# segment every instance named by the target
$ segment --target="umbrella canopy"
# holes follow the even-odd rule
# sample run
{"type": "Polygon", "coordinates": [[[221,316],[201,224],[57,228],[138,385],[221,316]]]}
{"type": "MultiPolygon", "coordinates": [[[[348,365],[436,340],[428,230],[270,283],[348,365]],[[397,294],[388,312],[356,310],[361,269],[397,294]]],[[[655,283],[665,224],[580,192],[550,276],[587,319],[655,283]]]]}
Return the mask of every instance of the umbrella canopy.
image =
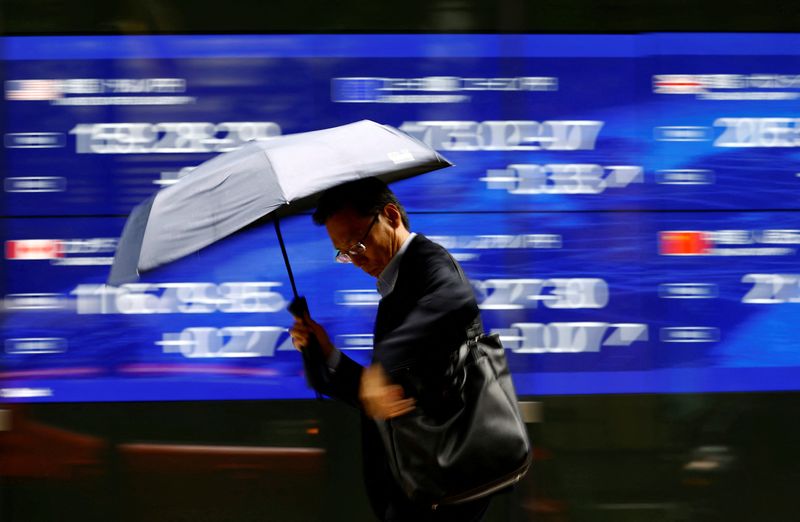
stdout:
{"type": "Polygon", "coordinates": [[[229,235],[263,217],[283,215],[312,206],[321,192],[330,187],[364,177],[379,177],[386,183],[452,165],[433,149],[393,127],[364,120],[334,128],[282,136],[266,141],[251,142],[238,150],[222,154],[202,164],[175,184],[163,189],[136,207],[128,218],[117,248],[108,283],[117,285],[137,280],[139,274],[191,254],[229,235]]]}

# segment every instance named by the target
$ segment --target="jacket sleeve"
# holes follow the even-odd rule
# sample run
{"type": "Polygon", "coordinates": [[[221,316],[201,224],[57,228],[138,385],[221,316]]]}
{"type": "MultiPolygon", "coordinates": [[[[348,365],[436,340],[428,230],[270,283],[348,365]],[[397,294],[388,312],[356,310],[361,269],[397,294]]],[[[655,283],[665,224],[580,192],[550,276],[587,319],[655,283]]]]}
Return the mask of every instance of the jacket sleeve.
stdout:
{"type": "Polygon", "coordinates": [[[363,367],[354,361],[346,355],[342,353],[335,369],[324,368],[327,373],[327,384],[323,390],[318,390],[320,392],[358,408],[361,408],[359,396],[360,381],[363,367]]]}
{"type": "Polygon", "coordinates": [[[471,285],[462,274],[454,259],[439,245],[431,245],[435,250],[428,255],[422,256],[401,268],[412,272],[404,275],[403,280],[412,282],[414,288],[409,293],[409,300],[415,300],[407,305],[407,311],[376,343],[374,357],[390,372],[419,362],[432,370],[448,358],[451,352],[458,348],[466,337],[466,329],[478,314],[478,308],[471,285]]]}
{"type": "Polygon", "coordinates": [[[305,348],[302,352],[303,363],[307,381],[317,392],[342,401],[356,407],[360,407],[359,392],[361,375],[363,367],[344,354],[339,352],[335,368],[331,368],[323,356],[320,348],[312,345],[305,348]]]}

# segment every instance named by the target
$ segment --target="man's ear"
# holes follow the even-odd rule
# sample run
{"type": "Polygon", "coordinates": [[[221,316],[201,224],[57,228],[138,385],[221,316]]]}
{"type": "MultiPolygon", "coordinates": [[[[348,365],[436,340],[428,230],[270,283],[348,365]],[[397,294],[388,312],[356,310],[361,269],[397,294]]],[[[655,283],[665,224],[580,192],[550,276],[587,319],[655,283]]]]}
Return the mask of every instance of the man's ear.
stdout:
{"type": "Polygon", "coordinates": [[[383,212],[385,216],[393,228],[398,228],[402,223],[402,217],[400,212],[396,205],[392,203],[388,203],[384,208],[383,212]]]}

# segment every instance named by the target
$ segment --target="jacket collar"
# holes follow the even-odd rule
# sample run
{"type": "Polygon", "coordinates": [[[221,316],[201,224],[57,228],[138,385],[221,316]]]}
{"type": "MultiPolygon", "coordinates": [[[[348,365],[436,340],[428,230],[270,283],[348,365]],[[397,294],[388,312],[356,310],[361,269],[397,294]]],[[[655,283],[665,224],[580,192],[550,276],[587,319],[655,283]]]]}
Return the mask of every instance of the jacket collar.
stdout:
{"type": "Polygon", "coordinates": [[[406,239],[397,252],[377,278],[377,288],[382,298],[390,294],[394,289],[398,276],[401,260],[404,254],[407,250],[413,239],[417,234],[412,232],[406,239]]]}

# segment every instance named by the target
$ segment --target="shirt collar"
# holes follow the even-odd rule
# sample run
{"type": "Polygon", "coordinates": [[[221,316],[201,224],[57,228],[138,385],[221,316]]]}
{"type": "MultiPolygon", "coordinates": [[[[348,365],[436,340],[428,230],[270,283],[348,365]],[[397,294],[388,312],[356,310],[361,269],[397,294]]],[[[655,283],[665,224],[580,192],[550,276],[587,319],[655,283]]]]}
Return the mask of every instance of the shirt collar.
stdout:
{"type": "Polygon", "coordinates": [[[411,241],[417,234],[415,233],[410,233],[409,235],[393,258],[390,261],[378,277],[377,280],[377,288],[381,297],[385,297],[393,291],[398,276],[398,272],[401,258],[407,249],[411,241]]]}

